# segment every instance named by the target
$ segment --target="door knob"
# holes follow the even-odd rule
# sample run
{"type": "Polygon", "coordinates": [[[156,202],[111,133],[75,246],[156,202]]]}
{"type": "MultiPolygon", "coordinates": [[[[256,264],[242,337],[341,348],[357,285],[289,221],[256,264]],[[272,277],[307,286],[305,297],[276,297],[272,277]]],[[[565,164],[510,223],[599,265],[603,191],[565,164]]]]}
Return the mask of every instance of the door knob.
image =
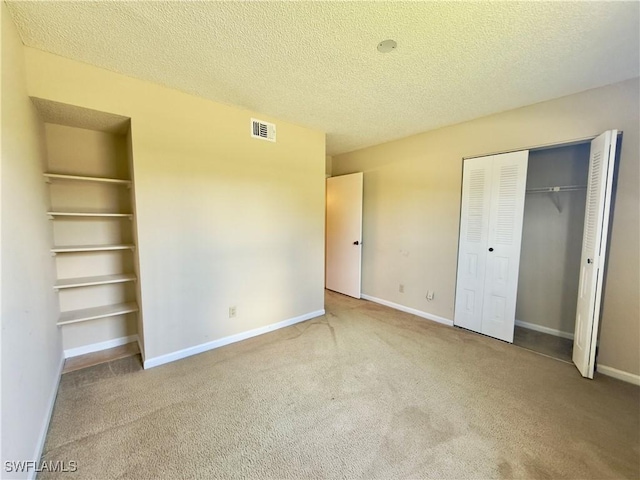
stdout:
{"type": "Polygon", "coordinates": [[[591,258],[587,258],[587,263],[589,264],[593,263],[592,259],[591,258]]]}
{"type": "Polygon", "coordinates": [[[354,240],[353,245],[360,245],[360,242],[359,241],[355,241],[354,240]]]}
{"type": "Polygon", "coordinates": [[[491,246],[488,250],[490,251],[488,252],[493,252],[494,250],[493,246],[492,248],[491,246]]]}

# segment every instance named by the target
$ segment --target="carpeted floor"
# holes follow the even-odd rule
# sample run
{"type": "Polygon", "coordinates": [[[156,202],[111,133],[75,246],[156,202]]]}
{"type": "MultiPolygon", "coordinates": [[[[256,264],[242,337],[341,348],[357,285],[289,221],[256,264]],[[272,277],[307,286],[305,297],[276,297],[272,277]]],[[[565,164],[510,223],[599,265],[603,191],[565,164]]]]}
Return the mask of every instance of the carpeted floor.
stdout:
{"type": "Polygon", "coordinates": [[[569,363],[572,363],[573,340],[552,335],[524,328],[516,325],[514,331],[514,335],[513,344],[569,363]]]}
{"type": "Polygon", "coordinates": [[[570,478],[575,479],[636,478],[640,477],[640,388],[600,375],[592,381],[582,379],[573,366],[479,335],[427,321],[374,304],[327,292],[326,316],[144,372],[137,361],[125,359],[63,375],[43,459],[78,463],[78,473],[41,474],[40,478],[108,479],[248,478],[253,479],[392,478],[570,478]]]}

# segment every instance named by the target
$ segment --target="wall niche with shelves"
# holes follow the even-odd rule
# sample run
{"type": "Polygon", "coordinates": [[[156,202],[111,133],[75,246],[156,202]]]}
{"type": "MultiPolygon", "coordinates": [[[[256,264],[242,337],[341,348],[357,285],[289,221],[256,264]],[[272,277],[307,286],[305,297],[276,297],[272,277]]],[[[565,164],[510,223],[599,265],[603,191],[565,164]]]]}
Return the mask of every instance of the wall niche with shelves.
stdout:
{"type": "Polygon", "coordinates": [[[60,311],[57,324],[62,329],[63,347],[67,356],[100,350],[137,340],[143,349],[139,293],[134,186],[132,171],[132,157],[130,120],[124,117],[33,99],[43,117],[47,157],[43,180],[48,183],[50,204],[47,213],[53,233],[52,255],[56,257],[57,281],[52,287],[58,292],[60,311]]]}

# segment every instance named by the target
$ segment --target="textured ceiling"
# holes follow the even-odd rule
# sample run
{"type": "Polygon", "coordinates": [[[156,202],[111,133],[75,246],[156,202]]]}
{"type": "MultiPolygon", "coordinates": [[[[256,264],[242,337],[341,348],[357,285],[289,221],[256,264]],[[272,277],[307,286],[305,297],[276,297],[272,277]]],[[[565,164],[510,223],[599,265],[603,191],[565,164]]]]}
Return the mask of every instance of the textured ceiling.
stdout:
{"type": "Polygon", "coordinates": [[[117,115],[76,106],[61,103],[39,98],[31,97],[32,101],[38,110],[43,121],[45,122],[75,127],[79,128],[96,130],[116,134],[126,134],[129,127],[129,118],[117,115]]]}
{"type": "Polygon", "coordinates": [[[26,45],[221,102],[232,104],[327,132],[327,153],[337,154],[447,125],[639,76],[639,2],[625,2],[363,2],[12,2],[7,3],[26,45]],[[379,41],[389,38],[397,40],[398,49],[386,55],[375,50],[379,41]]]}

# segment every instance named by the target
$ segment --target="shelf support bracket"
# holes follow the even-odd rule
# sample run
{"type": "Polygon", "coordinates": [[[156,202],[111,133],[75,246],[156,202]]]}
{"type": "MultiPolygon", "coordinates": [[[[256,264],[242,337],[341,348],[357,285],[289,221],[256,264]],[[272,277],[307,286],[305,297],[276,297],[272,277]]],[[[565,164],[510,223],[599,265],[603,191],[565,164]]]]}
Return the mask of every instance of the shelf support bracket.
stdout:
{"type": "Polygon", "coordinates": [[[559,213],[562,213],[562,207],[560,202],[559,193],[559,187],[553,187],[553,188],[550,193],[551,193],[551,199],[556,207],[559,213]]]}

